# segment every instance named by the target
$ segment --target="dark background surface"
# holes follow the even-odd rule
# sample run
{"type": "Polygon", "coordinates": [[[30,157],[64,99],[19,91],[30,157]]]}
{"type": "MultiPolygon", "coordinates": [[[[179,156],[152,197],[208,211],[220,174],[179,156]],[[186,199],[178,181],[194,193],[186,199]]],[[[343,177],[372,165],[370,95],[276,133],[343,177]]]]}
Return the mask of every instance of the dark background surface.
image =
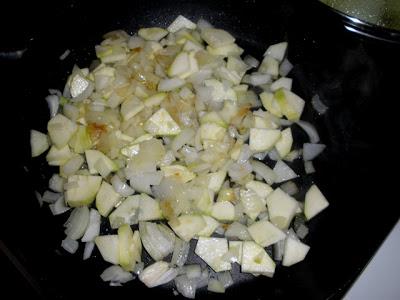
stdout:
{"type": "Polygon", "coordinates": [[[29,128],[45,131],[49,111],[44,98],[49,87],[62,89],[66,78],[75,62],[82,67],[88,65],[94,57],[94,46],[108,30],[123,28],[132,33],[142,26],[167,25],[180,13],[196,21],[200,16],[233,33],[246,52],[260,58],[267,45],[284,40],[289,42],[289,59],[296,66],[290,75],[294,80],[293,90],[308,101],[317,93],[330,110],[323,116],[317,116],[308,102],[304,117],[316,124],[327,150],[314,162],[318,173],[313,177],[332,205],[327,210],[310,223],[310,234],[306,241],[312,248],[305,261],[290,268],[278,267],[274,279],[261,278],[229,288],[224,296],[207,294],[207,298],[245,297],[249,299],[286,299],[295,297],[313,299],[336,299],[341,297],[362,270],[399,217],[396,176],[398,157],[397,134],[400,49],[398,45],[355,35],[345,30],[339,18],[316,2],[274,1],[244,1],[236,3],[227,1],[142,1],[99,3],[65,1],[56,4],[8,3],[2,11],[0,33],[1,69],[3,151],[5,160],[0,231],[0,258],[2,285],[11,292],[12,297],[29,293],[31,298],[66,299],[87,296],[101,298],[145,295],[149,297],[174,297],[171,290],[148,289],[138,282],[131,282],[122,288],[109,287],[100,280],[99,275],[106,266],[94,251],[95,257],[85,262],[81,260],[82,250],[72,257],[60,248],[65,216],[53,217],[47,206],[40,209],[32,191],[36,189],[42,192],[52,171],[46,168],[44,158],[30,160],[29,128]],[[10,59],[9,51],[27,49],[21,59],[10,59]],[[67,48],[73,51],[64,62],[57,59],[67,48]]]}

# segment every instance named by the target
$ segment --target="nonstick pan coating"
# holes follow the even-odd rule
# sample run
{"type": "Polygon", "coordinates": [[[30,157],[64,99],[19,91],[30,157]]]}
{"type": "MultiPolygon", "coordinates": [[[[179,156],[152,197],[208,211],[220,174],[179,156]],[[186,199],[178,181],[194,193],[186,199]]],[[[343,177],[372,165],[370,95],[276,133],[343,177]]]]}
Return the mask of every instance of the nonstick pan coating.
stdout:
{"type": "MultiPolygon", "coordinates": [[[[55,4],[31,4],[21,9],[15,4],[9,10],[12,17],[2,29],[7,43],[4,47],[8,51],[27,48],[21,59],[2,61],[3,73],[7,75],[3,113],[10,113],[4,126],[8,180],[4,188],[12,191],[1,199],[5,204],[1,230],[1,248],[12,261],[8,265],[18,266],[22,274],[20,289],[11,291],[17,293],[25,290],[34,295],[50,299],[67,299],[86,296],[95,298],[122,297],[176,298],[170,288],[147,289],[138,281],[130,282],[121,288],[107,286],[98,276],[107,267],[96,250],[90,260],[83,262],[81,258],[82,250],[72,257],[60,248],[65,216],[53,217],[47,207],[40,209],[33,195],[34,190],[44,191],[49,177],[56,170],[48,168],[43,158],[30,159],[29,128],[44,131],[49,117],[45,98],[48,87],[61,89],[73,65],[87,66],[94,57],[94,46],[107,31],[123,28],[131,33],[144,26],[167,26],[177,15],[182,14],[194,20],[202,17],[216,26],[232,32],[245,52],[259,58],[269,44],[285,40],[289,42],[289,59],[295,66],[290,76],[294,79],[294,91],[308,101],[317,93],[330,108],[325,115],[319,116],[308,103],[303,118],[316,124],[327,150],[314,162],[318,173],[298,182],[304,188],[315,181],[332,204],[327,210],[310,222],[310,233],[305,242],[312,247],[305,261],[289,268],[278,267],[274,279],[240,277],[237,265],[233,276],[240,282],[221,295],[198,292],[197,299],[222,299],[234,297],[250,299],[333,299],[340,298],[364,267],[399,216],[396,199],[389,195],[397,188],[390,183],[391,176],[385,166],[395,161],[397,147],[394,145],[396,80],[391,70],[399,70],[398,46],[358,36],[346,31],[336,15],[317,2],[299,1],[146,1],[116,1],[93,4],[70,1],[55,4]],[[71,55],[64,61],[57,59],[67,49],[72,49],[71,55]]],[[[303,167],[301,162],[293,166],[299,170],[303,167]]]]}

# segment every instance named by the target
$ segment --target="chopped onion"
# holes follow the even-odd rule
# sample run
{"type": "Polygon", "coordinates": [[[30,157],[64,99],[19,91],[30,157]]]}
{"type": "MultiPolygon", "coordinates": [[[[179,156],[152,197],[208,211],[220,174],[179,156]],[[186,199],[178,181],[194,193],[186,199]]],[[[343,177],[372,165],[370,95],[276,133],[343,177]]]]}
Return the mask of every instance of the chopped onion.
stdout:
{"type": "Polygon", "coordinates": [[[315,172],[316,171],[315,169],[312,161],[305,161],[304,163],[304,167],[306,174],[311,174],[315,172]]]}
{"type": "Polygon", "coordinates": [[[225,289],[223,285],[219,280],[212,278],[209,281],[207,289],[209,291],[217,293],[225,293],[225,289]]]}
{"type": "Polygon", "coordinates": [[[228,271],[224,271],[226,272],[218,272],[217,275],[217,279],[223,284],[224,288],[227,288],[233,285],[233,280],[230,272],[228,271]]]}
{"type": "Polygon", "coordinates": [[[130,177],[130,184],[135,190],[139,192],[143,192],[151,195],[152,194],[151,187],[149,186],[155,185],[159,185],[163,177],[163,172],[159,171],[155,172],[145,172],[139,175],[135,175],[130,177]]]}
{"type": "Polygon", "coordinates": [[[262,152],[254,154],[253,153],[253,157],[256,158],[256,159],[261,161],[265,159],[265,157],[270,153],[268,152],[262,152]]]}
{"type": "Polygon", "coordinates": [[[263,163],[258,161],[254,161],[254,159],[251,163],[252,166],[255,173],[260,176],[270,185],[274,183],[277,179],[277,174],[269,167],[263,163]]]}
{"type": "Polygon", "coordinates": [[[270,151],[268,153],[269,158],[274,161],[278,161],[282,159],[281,158],[279,154],[275,148],[270,151]]]}
{"type": "Polygon", "coordinates": [[[59,198],[54,204],[50,204],[49,207],[53,215],[58,215],[64,213],[69,210],[70,210],[70,207],[66,206],[64,197],[59,197],[59,198]]]}
{"type": "Polygon", "coordinates": [[[319,142],[320,139],[317,131],[315,127],[310,123],[305,121],[300,120],[295,122],[307,133],[308,137],[309,135],[310,142],[314,144],[319,142]]]}
{"type": "Polygon", "coordinates": [[[58,113],[59,105],[59,97],[56,95],[50,95],[45,98],[47,102],[49,109],[51,119],[52,118],[58,113]]]}
{"type": "Polygon", "coordinates": [[[60,172],[65,176],[70,176],[74,174],[80,169],[84,162],[84,158],[82,157],[83,156],[78,154],[74,156],[66,163],[60,167],[60,172]]]}
{"type": "Polygon", "coordinates": [[[220,235],[224,235],[225,233],[225,229],[221,226],[219,226],[215,229],[215,233],[220,235]]]}
{"type": "Polygon", "coordinates": [[[279,187],[285,192],[291,196],[297,194],[299,190],[296,184],[292,181],[287,181],[289,182],[284,183],[279,187]]]}
{"type": "Polygon", "coordinates": [[[135,190],[130,187],[127,183],[123,182],[119,176],[118,175],[114,175],[111,179],[110,181],[115,191],[124,197],[127,197],[134,194],[135,192],[135,190]]]}
{"type": "Polygon", "coordinates": [[[49,181],[49,188],[54,191],[59,193],[63,192],[64,188],[65,179],[63,178],[58,174],[53,174],[49,181]]]}
{"type": "Polygon", "coordinates": [[[232,163],[228,168],[228,173],[230,177],[233,181],[237,182],[251,173],[253,169],[252,164],[251,164],[247,161],[243,163],[232,163]]]}
{"type": "Polygon", "coordinates": [[[82,237],[84,234],[89,223],[89,217],[90,213],[88,207],[85,206],[81,207],[75,208],[71,214],[70,218],[67,220],[65,234],[71,239],[76,240],[82,237]]]}
{"type": "Polygon", "coordinates": [[[320,99],[319,94],[318,96],[317,94],[312,97],[311,101],[313,108],[317,111],[319,115],[323,115],[328,109],[328,108],[320,99]]]}
{"type": "Polygon", "coordinates": [[[196,290],[197,286],[196,284],[196,280],[190,279],[185,275],[182,275],[175,278],[175,285],[177,289],[177,291],[185,297],[187,298],[194,299],[195,297],[196,290]]]}
{"type": "Polygon", "coordinates": [[[201,277],[201,273],[202,271],[200,265],[196,264],[192,264],[194,265],[189,265],[185,266],[185,270],[186,276],[190,279],[200,278],[201,277]]]}
{"type": "Polygon", "coordinates": [[[243,144],[243,147],[242,145],[241,150],[238,158],[237,161],[240,164],[246,163],[252,155],[253,154],[248,144],[243,144]]]}
{"type": "Polygon", "coordinates": [[[95,243],[93,242],[86,242],[85,245],[83,257],[83,260],[86,260],[90,258],[94,249],[95,243]]]}
{"type": "Polygon", "coordinates": [[[279,68],[279,74],[282,76],[287,76],[293,68],[293,66],[287,58],[285,58],[282,62],[279,68]]]}
{"type": "Polygon", "coordinates": [[[71,52],[71,50],[70,49],[66,49],[63,53],[63,54],[60,55],[59,60],[61,60],[61,61],[66,59],[69,55],[71,52]]]}
{"type": "Polygon", "coordinates": [[[306,161],[310,161],[317,157],[319,154],[323,152],[326,147],[326,145],[322,144],[316,144],[308,143],[304,143],[303,146],[303,160],[306,161]]]}
{"type": "Polygon", "coordinates": [[[171,148],[173,151],[177,151],[183,146],[186,144],[192,144],[191,142],[193,139],[196,133],[192,128],[185,128],[185,129],[181,131],[181,133],[174,138],[171,144],[171,148]]]}
{"type": "Polygon", "coordinates": [[[42,201],[45,202],[50,203],[54,203],[63,195],[60,193],[56,193],[49,191],[45,191],[43,195],[42,196],[42,201]]]}
{"type": "Polygon", "coordinates": [[[279,261],[281,261],[283,257],[285,241],[284,239],[279,241],[273,245],[273,252],[274,260],[279,261]]]}
{"type": "Polygon", "coordinates": [[[150,288],[164,284],[174,280],[178,273],[177,269],[169,268],[168,263],[162,261],[158,261],[147,267],[139,274],[139,278],[146,286],[150,288]]]}
{"type": "Polygon", "coordinates": [[[161,79],[158,85],[158,91],[164,92],[169,91],[171,91],[181,87],[185,84],[185,81],[179,78],[173,78],[169,79],[161,79]]]}
{"type": "Polygon", "coordinates": [[[99,235],[100,231],[100,227],[101,217],[99,213],[96,209],[90,209],[89,222],[89,223],[84,234],[82,238],[82,242],[90,242],[92,241],[99,235]]]}
{"type": "Polygon", "coordinates": [[[72,254],[74,254],[77,250],[79,246],[79,243],[75,240],[71,239],[67,237],[63,240],[62,239],[61,247],[64,249],[68,252],[72,254]]]}
{"type": "Polygon", "coordinates": [[[49,94],[52,95],[57,95],[59,97],[63,96],[62,95],[61,91],[57,89],[48,89],[49,94]]]}
{"type": "Polygon", "coordinates": [[[137,274],[138,276],[144,269],[144,263],[142,262],[138,262],[138,264],[137,262],[133,271],[133,273],[137,274]]]}
{"type": "Polygon", "coordinates": [[[197,23],[197,27],[199,28],[200,32],[205,29],[208,28],[213,28],[213,26],[207,21],[201,18],[200,18],[197,23]]]}
{"type": "Polygon", "coordinates": [[[286,163],[281,160],[279,160],[276,164],[273,170],[277,176],[275,182],[278,183],[296,178],[298,176],[286,163]]]}
{"type": "Polygon", "coordinates": [[[136,35],[131,37],[130,37],[128,41],[128,47],[131,49],[140,48],[144,47],[145,43],[145,40],[143,38],[136,35]]]}
{"type": "Polygon", "coordinates": [[[301,239],[304,239],[307,235],[309,231],[308,227],[303,224],[300,224],[296,231],[297,236],[301,239]]]}
{"type": "Polygon", "coordinates": [[[257,68],[258,67],[260,63],[257,59],[250,55],[246,55],[243,60],[247,65],[253,68],[257,68]]]}
{"type": "Polygon", "coordinates": [[[38,201],[40,207],[42,207],[43,203],[43,201],[42,197],[38,191],[35,191],[34,193],[36,198],[38,201]]]}
{"type": "Polygon", "coordinates": [[[199,289],[207,286],[208,285],[209,277],[209,272],[207,268],[206,268],[204,269],[203,269],[201,277],[197,282],[197,288],[199,289]]]}
{"type": "Polygon", "coordinates": [[[254,86],[258,86],[266,84],[271,82],[271,75],[269,74],[268,74],[255,73],[251,74],[249,79],[249,83],[254,86]]]}
{"type": "Polygon", "coordinates": [[[225,232],[225,236],[228,238],[233,238],[241,240],[251,240],[251,237],[248,231],[246,226],[238,222],[233,222],[233,223],[229,225],[227,230],[225,232]]]}
{"type": "Polygon", "coordinates": [[[181,267],[185,264],[188,257],[190,246],[190,244],[178,238],[176,238],[172,257],[171,261],[171,265],[175,265],[179,267],[181,267]]]}
{"type": "Polygon", "coordinates": [[[102,274],[100,276],[103,281],[109,281],[115,283],[125,283],[134,279],[133,275],[132,274],[128,272],[123,270],[120,266],[113,265],[104,270],[102,274]]]}
{"type": "Polygon", "coordinates": [[[174,248],[174,243],[165,232],[161,231],[158,224],[153,223],[149,222],[139,222],[139,230],[141,239],[144,247],[149,254],[153,259],[157,261],[162,259],[169,254],[173,252],[174,248]]]}

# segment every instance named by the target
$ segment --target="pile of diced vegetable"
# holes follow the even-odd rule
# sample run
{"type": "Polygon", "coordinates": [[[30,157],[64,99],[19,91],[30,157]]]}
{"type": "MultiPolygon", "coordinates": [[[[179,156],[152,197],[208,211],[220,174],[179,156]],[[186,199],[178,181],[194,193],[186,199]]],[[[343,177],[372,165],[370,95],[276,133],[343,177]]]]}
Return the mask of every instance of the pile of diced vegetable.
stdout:
{"type": "Polygon", "coordinates": [[[65,226],[66,237],[61,246],[70,253],[76,252],[80,244],[84,246],[84,259],[88,259],[96,245],[104,260],[113,265],[100,274],[103,280],[117,286],[138,277],[149,288],[173,281],[178,292],[189,298],[195,298],[196,289],[207,287],[209,291],[222,292],[234,282],[230,273],[233,263],[239,264],[242,272],[273,277],[277,262],[286,267],[302,261],[311,247],[301,242],[309,231],[305,223],[329,205],[315,183],[300,202],[293,197],[299,190],[294,180],[299,176],[290,166],[292,161],[304,158],[304,175],[315,171],[312,160],[325,149],[314,126],[300,119],[306,101],[291,91],[292,79],[286,77],[293,65],[286,59],[287,42],[269,46],[261,62],[251,56],[240,57],[243,52],[232,35],[201,20],[196,24],[180,15],[168,28],[142,28],[133,37],[122,31],[110,32],[96,49],[97,59],[90,69],[74,67],[63,91],[51,90],[47,99],[51,115],[46,134],[31,130],[32,157],[36,157],[47,151],[46,160],[50,166],[59,166],[59,173],[54,174],[49,181],[49,190],[37,195],[40,202],[48,202],[52,213],[56,215],[72,210],[65,226]],[[292,124],[304,129],[311,140],[300,149],[293,149],[292,124]],[[191,240],[196,240],[194,252],[207,264],[186,264],[191,240]],[[144,250],[153,260],[148,266],[142,262],[144,250]],[[111,230],[100,227],[106,223],[111,230]]]}

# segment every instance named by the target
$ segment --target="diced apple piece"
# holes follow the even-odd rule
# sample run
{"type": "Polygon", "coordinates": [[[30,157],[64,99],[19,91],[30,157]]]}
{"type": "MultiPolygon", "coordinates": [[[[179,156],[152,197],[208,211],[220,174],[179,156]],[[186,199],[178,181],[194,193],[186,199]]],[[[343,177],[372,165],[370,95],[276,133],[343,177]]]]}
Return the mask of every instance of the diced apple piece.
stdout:
{"type": "Polygon", "coordinates": [[[234,256],[233,260],[239,264],[241,264],[242,260],[243,241],[229,241],[229,252],[233,254],[234,256]]]}
{"type": "Polygon", "coordinates": [[[140,99],[136,97],[132,97],[132,98],[126,100],[122,103],[121,107],[120,112],[122,116],[125,121],[128,120],[136,115],[140,112],[145,108],[145,106],[140,99]]]}
{"type": "Polygon", "coordinates": [[[158,93],[149,97],[144,100],[144,105],[147,107],[151,107],[160,105],[167,96],[167,93],[158,93]]]}
{"type": "Polygon", "coordinates": [[[254,223],[247,228],[249,232],[254,241],[264,248],[276,243],[281,240],[285,239],[286,234],[267,220],[262,220],[254,223]]]}
{"type": "Polygon", "coordinates": [[[281,88],[275,92],[274,96],[280,107],[281,112],[286,116],[288,120],[296,121],[299,120],[303,111],[305,103],[305,101],[298,96],[292,92],[283,88],[281,88]]]}
{"type": "Polygon", "coordinates": [[[221,117],[216,111],[212,111],[205,114],[200,118],[200,122],[201,124],[210,123],[215,123],[222,127],[227,128],[227,124],[225,122],[221,117]]]}
{"type": "Polygon", "coordinates": [[[160,206],[159,200],[154,199],[143,192],[140,196],[141,196],[140,200],[139,217],[138,215],[139,221],[144,221],[157,220],[162,219],[162,212],[160,206]]]}
{"type": "Polygon", "coordinates": [[[327,200],[318,187],[315,184],[310,187],[305,196],[305,201],[304,212],[307,219],[308,220],[309,220],[326,208],[330,205],[329,204],[327,200]]]}
{"type": "Polygon", "coordinates": [[[192,30],[196,29],[196,24],[191,21],[185,17],[181,15],[180,15],[168,26],[167,30],[170,32],[174,33],[184,28],[186,28],[192,30]]]}
{"type": "Polygon", "coordinates": [[[250,181],[246,183],[245,187],[252,190],[261,198],[265,205],[266,205],[266,199],[269,194],[273,192],[273,190],[270,185],[267,184],[263,182],[257,181],[250,181]]]}
{"type": "Polygon", "coordinates": [[[211,28],[205,28],[201,33],[201,37],[212,47],[216,48],[217,47],[225,46],[231,44],[235,42],[235,38],[228,32],[221,29],[211,28]]]}
{"type": "Polygon", "coordinates": [[[282,265],[285,266],[290,266],[304,260],[310,248],[309,246],[296,239],[292,237],[288,236],[286,240],[285,241],[284,251],[282,265]]]}
{"type": "Polygon", "coordinates": [[[171,135],[175,135],[180,134],[181,130],[179,126],[172,118],[168,112],[163,108],[160,109],[150,117],[145,124],[145,130],[151,134],[160,136],[171,135]]]}
{"type": "Polygon", "coordinates": [[[119,248],[119,263],[125,271],[132,272],[135,266],[136,262],[141,261],[141,243],[139,233],[138,231],[133,232],[129,224],[125,224],[118,228],[119,248]]]}
{"type": "Polygon", "coordinates": [[[275,145],[275,147],[281,158],[283,158],[291,151],[292,143],[293,145],[293,140],[292,133],[290,128],[287,128],[281,131],[281,136],[280,138],[275,145]]]}
{"type": "Polygon", "coordinates": [[[90,149],[92,145],[91,139],[86,126],[84,126],[80,125],[74,134],[69,141],[69,144],[75,153],[79,153],[80,154],[85,152],[85,150],[90,149]]]}
{"type": "Polygon", "coordinates": [[[286,51],[288,44],[287,42],[279,42],[281,43],[274,44],[269,46],[264,54],[264,56],[269,55],[278,60],[278,61],[282,61],[285,56],[286,51]]]}
{"type": "Polygon", "coordinates": [[[138,223],[138,218],[141,195],[134,195],[128,197],[109,215],[109,219],[111,228],[115,229],[119,227],[124,224],[132,225],[138,223]]]}
{"type": "Polygon", "coordinates": [[[100,214],[101,215],[105,217],[109,214],[116,204],[121,200],[121,196],[117,193],[111,185],[105,181],[103,181],[98,192],[96,196],[96,206],[100,214]]]}
{"type": "Polygon", "coordinates": [[[47,135],[35,130],[31,130],[30,135],[31,155],[32,157],[36,157],[40,155],[46,151],[49,147],[49,142],[48,137],[47,135]]]}
{"type": "Polygon", "coordinates": [[[68,184],[77,185],[67,189],[64,194],[66,203],[71,207],[75,207],[87,205],[91,204],[95,198],[100,187],[102,180],[100,176],[73,175],[68,178],[68,184]]]}
{"type": "Polygon", "coordinates": [[[235,209],[234,205],[230,202],[226,201],[222,202],[218,202],[213,205],[212,209],[211,216],[220,221],[233,221],[235,217],[235,209]]]}
{"type": "Polygon", "coordinates": [[[181,215],[175,220],[169,221],[168,223],[175,233],[183,240],[187,242],[189,241],[197,234],[206,227],[206,223],[202,216],[194,215],[181,215]]]}
{"type": "Polygon", "coordinates": [[[177,77],[181,75],[190,71],[190,65],[189,54],[186,52],[180,52],[175,58],[170,67],[168,70],[168,76],[173,77],[177,77]]]}
{"type": "Polygon", "coordinates": [[[152,27],[150,28],[143,28],[138,31],[139,36],[148,41],[158,41],[160,40],[168,34],[168,31],[162,28],[156,27],[152,27]]]}
{"type": "Polygon", "coordinates": [[[259,128],[251,128],[250,130],[250,134],[249,145],[251,150],[255,152],[262,152],[270,150],[276,143],[280,138],[281,134],[279,130],[259,128]]]}
{"type": "Polygon", "coordinates": [[[223,238],[210,238],[200,237],[198,241],[196,246],[195,253],[202,259],[216,272],[231,270],[231,264],[222,258],[228,251],[228,243],[227,239],[223,238]]]}
{"type": "Polygon", "coordinates": [[[102,236],[99,236],[95,238],[95,243],[101,254],[104,260],[112,264],[119,264],[119,240],[118,235],[106,235],[102,236]]]}
{"type": "Polygon", "coordinates": [[[289,226],[298,208],[298,204],[296,200],[284,192],[280,188],[276,188],[267,198],[268,213],[271,222],[280,229],[287,229],[289,226]]]}
{"type": "Polygon", "coordinates": [[[220,223],[210,216],[202,215],[203,218],[206,224],[206,225],[202,230],[197,233],[198,236],[206,237],[210,237],[212,234],[220,224],[220,223]]]}
{"type": "Polygon", "coordinates": [[[170,166],[165,166],[161,167],[161,171],[165,172],[164,173],[164,176],[178,181],[182,183],[184,183],[188,182],[192,180],[196,177],[196,174],[190,171],[187,167],[180,165],[168,165],[170,166]]]}
{"type": "Polygon", "coordinates": [[[269,74],[275,77],[277,77],[279,74],[279,63],[276,59],[269,55],[266,55],[263,60],[258,70],[260,71],[258,72],[269,74]]]}
{"type": "Polygon", "coordinates": [[[213,192],[218,193],[226,177],[227,172],[223,170],[221,170],[216,172],[208,174],[209,179],[208,188],[213,191],[213,192]]]}
{"type": "Polygon", "coordinates": [[[242,272],[247,273],[261,274],[270,277],[272,277],[275,271],[275,264],[273,260],[272,260],[264,249],[256,243],[252,241],[244,241],[243,244],[242,256],[241,269],[242,272]]]}
{"type": "Polygon", "coordinates": [[[225,135],[226,131],[226,128],[222,127],[219,125],[215,123],[205,123],[203,124],[202,124],[199,130],[200,130],[200,136],[202,141],[207,140],[219,141],[223,139],[225,135]]]}
{"type": "Polygon", "coordinates": [[[280,118],[281,117],[283,116],[279,105],[275,98],[273,94],[268,92],[262,92],[259,96],[262,102],[263,106],[267,111],[276,116],[280,118]]]}
{"type": "Polygon", "coordinates": [[[281,88],[285,88],[287,90],[291,90],[292,86],[292,79],[290,78],[282,77],[272,83],[270,87],[271,91],[275,92],[276,91],[281,88]]]}
{"type": "Polygon", "coordinates": [[[241,189],[240,192],[240,199],[242,206],[243,204],[244,212],[253,220],[255,220],[259,214],[267,209],[263,201],[253,190],[247,189],[241,189]]]}
{"type": "Polygon", "coordinates": [[[56,116],[51,119],[48,123],[47,127],[50,138],[52,142],[57,148],[61,148],[65,146],[73,135],[77,129],[77,125],[73,122],[61,114],[57,114],[56,116]]]}
{"type": "Polygon", "coordinates": [[[168,263],[163,261],[158,261],[147,267],[139,274],[139,278],[146,286],[150,288],[164,284],[172,280],[177,276],[178,272],[176,269],[170,268],[168,263]]]}
{"type": "Polygon", "coordinates": [[[86,159],[88,166],[89,172],[92,174],[96,174],[101,173],[102,177],[106,177],[112,172],[118,171],[118,167],[111,159],[101,152],[97,150],[86,150],[85,153],[86,159]]]}
{"type": "Polygon", "coordinates": [[[240,56],[244,51],[244,50],[234,43],[230,44],[229,44],[222,46],[217,47],[207,46],[207,49],[208,53],[209,53],[216,56],[221,56],[225,57],[235,55],[240,56]]]}
{"type": "Polygon", "coordinates": [[[59,149],[55,146],[52,146],[46,156],[46,159],[49,165],[54,166],[61,166],[65,164],[72,156],[73,155],[68,145],[65,145],[65,146],[59,149]]]}

